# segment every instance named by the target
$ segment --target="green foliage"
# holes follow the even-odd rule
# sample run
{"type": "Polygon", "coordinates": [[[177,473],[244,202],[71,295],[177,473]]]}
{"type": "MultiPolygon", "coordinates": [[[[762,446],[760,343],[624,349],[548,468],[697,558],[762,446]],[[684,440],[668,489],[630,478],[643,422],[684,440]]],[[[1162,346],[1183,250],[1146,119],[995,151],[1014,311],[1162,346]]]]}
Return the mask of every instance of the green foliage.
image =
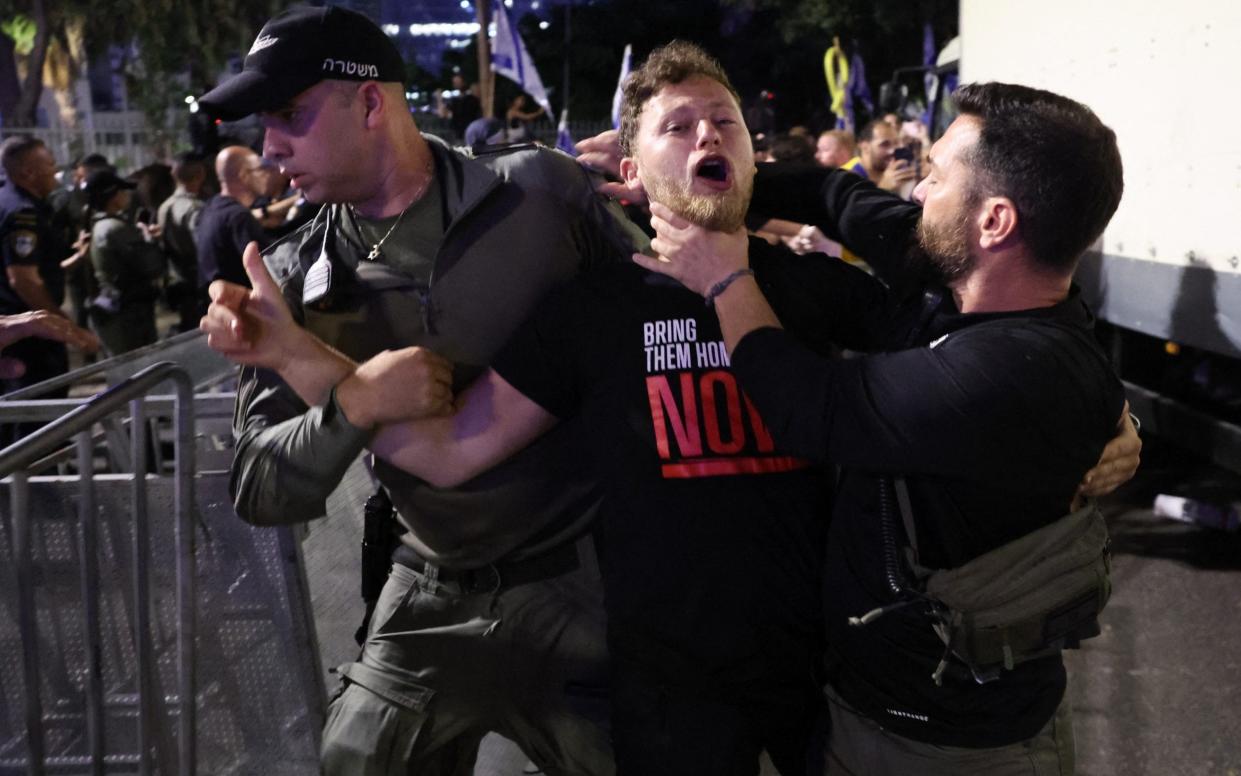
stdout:
{"type": "Polygon", "coordinates": [[[0,23],[0,32],[2,32],[13,40],[15,53],[21,56],[28,56],[33,48],[36,30],[36,23],[24,14],[18,14],[0,23]]]}
{"type": "MultiPolygon", "coordinates": [[[[68,19],[86,20],[86,55],[93,58],[113,45],[125,46],[129,53],[124,73],[132,100],[148,114],[155,126],[163,127],[168,110],[182,104],[186,92],[202,93],[221,70],[230,55],[244,53],[261,24],[293,0],[44,0],[42,18],[37,14],[38,6],[30,0],[0,0],[0,19],[7,19],[0,28],[16,41],[18,55],[29,55],[39,25],[45,25],[49,35],[64,28],[68,19]]],[[[40,69],[43,61],[31,64],[40,69]]]]}
{"type": "Polygon", "coordinates": [[[263,22],[290,3],[277,0],[91,0],[107,12],[92,17],[99,22],[92,24],[91,47],[96,50],[112,45],[133,43],[140,69],[134,74],[144,79],[159,79],[187,75],[190,81],[182,86],[198,91],[206,88],[232,55],[244,54],[263,22]]]}

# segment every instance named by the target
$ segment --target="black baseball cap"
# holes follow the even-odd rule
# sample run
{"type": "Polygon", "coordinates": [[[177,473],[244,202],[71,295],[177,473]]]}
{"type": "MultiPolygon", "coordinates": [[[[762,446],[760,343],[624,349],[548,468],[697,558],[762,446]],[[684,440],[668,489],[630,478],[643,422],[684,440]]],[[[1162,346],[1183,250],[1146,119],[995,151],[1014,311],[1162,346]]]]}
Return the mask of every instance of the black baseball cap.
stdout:
{"type": "Polygon", "coordinates": [[[85,187],[90,207],[97,209],[102,208],[117,191],[124,189],[136,189],[136,184],[119,176],[109,167],[90,173],[85,182],[85,187]]]}
{"type": "Polygon", "coordinates": [[[404,62],[392,41],[376,24],[360,13],[334,6],[315,7],[295,6],[274,17],[263,27],[245,58],[242,72],[208,92],[198,100],[200,107],[210,115],[225,120],[235,120],[254,113],[278,108],[305,90],[325,79],[390,82],[404,82],[406,75],[404,62]]]}

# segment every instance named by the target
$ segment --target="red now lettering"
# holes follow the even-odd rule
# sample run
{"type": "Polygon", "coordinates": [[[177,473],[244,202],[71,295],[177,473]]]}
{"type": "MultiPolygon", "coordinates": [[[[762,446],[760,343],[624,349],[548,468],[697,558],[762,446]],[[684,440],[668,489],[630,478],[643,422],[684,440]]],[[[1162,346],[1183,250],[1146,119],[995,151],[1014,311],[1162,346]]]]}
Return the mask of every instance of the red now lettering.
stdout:
{"type": "Polygon", "coordinates": [[[673,458],[668,431],[670,425],[677,444],[677,458],[690,459],[702,456],[704,430],[708,451],[718,455],[734,455],[743,450],[748,438],[742,411],[743,402],[758,453],[772,453],[775,448],[774,441],[750,400],[742,394],[732,373],[722,370],[712,370],[701,375],[696,385],[692,373],[682,372],[679,376],[679,396],[675,396],[667,375],[647,376],[646,382],[657,450],[660,457],[666,461],[673,458]],[[699,400],[702,401],[701,429],[699,419],[699,400]]]}
{"type": "Polygon", "coordinates": [[[698,425],[697,408],[692,374],[683,371],[680,375],[681,399],[680,406],[673,396],[667,377],[663,375],[646,377],[648,396],[653,420],[657,449],[661,458],[670,459],[671,455],[667,434],[664,407],[668,407],[668,413],[681,457],[696,457],[702,455],[702,444],[698,425]],[[679,406],[686,408],[683,422],[679,406]]]}
{"type": "Polygon", "coordinates": [[[742,425],[739,389],[731,373],[716,370],[703,374],[700,380],[700,388],[704,406],[703,418],[705,423],[708,446],[713,452],[729,455],[739,452],[744,446],[746,439],[745,431],[742,425]],[[728,419],[730,441],[725,442],[722,437],[716,403],[715,385],[723,387],[728,419]]]}
{"type": "Polygon", "coordinates": [[[775,448],[774,441],[770,433],[759,414],[757,409],[748,397],[743,394],[743,398],[756,438],[757,448],[759,452],[768,453],[773,452],[775,448]]]}

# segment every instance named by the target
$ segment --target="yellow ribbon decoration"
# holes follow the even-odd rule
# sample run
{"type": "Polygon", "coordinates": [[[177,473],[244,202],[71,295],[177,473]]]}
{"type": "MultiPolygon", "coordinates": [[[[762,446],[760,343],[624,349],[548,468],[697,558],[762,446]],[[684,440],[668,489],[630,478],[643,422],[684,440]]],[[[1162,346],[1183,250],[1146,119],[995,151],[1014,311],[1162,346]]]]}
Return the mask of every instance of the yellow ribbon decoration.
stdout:
{"type": "Polygon", "coordinates": [[[824,70],[831,101],[831,110],[842,120],[846,118],[845,109],[846,90],[849,78],[849,64],[837,38],[833,38],[833,44],[824,54],[824,70]]]}

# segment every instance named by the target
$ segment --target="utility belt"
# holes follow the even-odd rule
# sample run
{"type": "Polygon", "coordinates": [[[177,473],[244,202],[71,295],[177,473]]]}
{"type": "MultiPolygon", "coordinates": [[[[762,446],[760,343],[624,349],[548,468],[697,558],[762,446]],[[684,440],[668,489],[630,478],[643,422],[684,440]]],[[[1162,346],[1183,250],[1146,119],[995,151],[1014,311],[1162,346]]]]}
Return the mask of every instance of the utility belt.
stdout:
{"type": "MultiPolygon", "coordinates": [[[[420,556],[398,538],[405,530],[397,519],[395,510],[386,491],[381,487],[365,503],[362,547],[361,578],[361,596],[366,604],[363,621],[355,633],[355,642],[363,645],[374,608],[395,562],[425,576],[430,582],[455,586],[461,594],[492,593],[515,586],[552,578],[578,569],[581,565],[578,542],[567,541],[539,555],[514,561],[502,561],[471,569],[446,568],[420,556]]],[[[593,553],[593,546],[582,550],[593,553]]]]}
{"type": "MultiPolygon", "coordinates": [[[[916,580],[900,591],[901,601],[849,621],[854,625],[864,625],[886,612],[910,604],[924,603],[934,631],[946,647],[932,678],[938,686],[952,656],[964,663],[979,683],[991,682],[1020,663],[1056,654],[1100,633],[1098,618],[1110,596],[1110,554],[1106,523],[1093,500],[1054,522],[973,559],[954,569],[932,569],[921,566],[907,488],[903,477],[893,481],[881,480],[880,487],[893,490],[906,530],[905,562],[916,580]]],[[[890,510],[883,507],[890,498],[881,498],[881,520],[886,522],[883,533],[886,544],[895,539],[890,510]]],[[[895,556],[895,547],[884,547],[889,564],[895,556]]],[[[898,585],[889,567],[889,584],[898,585]]]]}
{"type": "Polygon", "coordinates": [[[403,544],[397,548],[392,560],[422,575],[434,583],[453,585],[464,594],[489,593],[566,574],[580,567],[577,542],[565,542],[547,551],[533,557],[512,561],[500,561],[476,568],[462,569],[444,567],[422,558],[411,548],[403,544]]]}

